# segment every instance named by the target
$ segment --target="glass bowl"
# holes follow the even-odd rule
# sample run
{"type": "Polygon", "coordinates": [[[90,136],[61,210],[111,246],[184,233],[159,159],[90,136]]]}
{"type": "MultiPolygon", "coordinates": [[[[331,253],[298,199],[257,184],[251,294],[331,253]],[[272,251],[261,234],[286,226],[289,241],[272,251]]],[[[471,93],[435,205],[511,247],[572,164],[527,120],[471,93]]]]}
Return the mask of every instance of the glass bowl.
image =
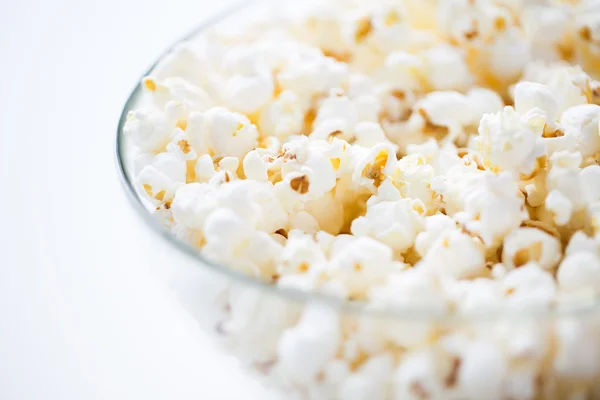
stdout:
{"type": "MultiPolygon", "coordinates": [[[[497,309],[457,315],[444,314],[430,308],[376,307],[354,302],[345,302],[333,297],[274,286],[213,262],[188,245],[176,239],[150,212],[133,179],[132,146],[122,132],[128,112],[143,104],[145,100],[140,82],[133,90],[121,113],[116,142],[117,167],[126,193],[140,218],[142,237],[137,239],[145,244],[145,262],[163,277],[185,308],[225,351],[236,356],[253,376],[280,390],[282,398],[323,399],[600,399],[600,313],[596,304],[560,309],[497,309]]],[[[225,11],[173,45],[159,60],[169,53],[178,43],[201,37],[214,29],[237,29],[252,21],[281,12],[281,6],[289,8],[290,4],[274,1],[246,1],[225,11]]]]}

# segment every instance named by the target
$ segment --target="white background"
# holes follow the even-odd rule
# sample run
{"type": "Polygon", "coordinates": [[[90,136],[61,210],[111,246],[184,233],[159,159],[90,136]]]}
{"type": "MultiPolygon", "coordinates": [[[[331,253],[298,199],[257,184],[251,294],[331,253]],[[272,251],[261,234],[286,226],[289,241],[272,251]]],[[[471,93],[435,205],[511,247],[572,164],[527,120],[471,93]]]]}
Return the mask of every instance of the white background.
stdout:
{"type": "Polygon", "coordinates": [[[0,399],[238,399],[263,399],[254,382],[245,382],[230,360],[216,355],[189,318],[165,293],[161,284],[139,261],[143,247],[137,239],[135,218],[117,179],[113,155],[114,137],[120,110],[139,76],[169,44],[230,1],[176,0],[117,0],[91,1],[0,0],[0,399]]]}

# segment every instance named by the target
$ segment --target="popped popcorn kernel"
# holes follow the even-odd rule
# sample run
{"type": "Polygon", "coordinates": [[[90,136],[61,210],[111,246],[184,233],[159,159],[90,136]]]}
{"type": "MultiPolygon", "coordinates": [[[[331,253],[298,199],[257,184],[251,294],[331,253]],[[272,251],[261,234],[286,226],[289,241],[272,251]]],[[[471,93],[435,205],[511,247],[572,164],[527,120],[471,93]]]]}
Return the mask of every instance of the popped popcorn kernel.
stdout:
{"type": "Polygon", "coordinates": [[[132,174],[141,201],[170,233],[220,267],[210,271],[224,283],[186,278],[182,287],[194,289],[185,297],[211,305],[195,315],[251,368],[282,386],[282,395],[300,399],[381,400],[597,398],[600,373],[600,322],[594,312],[600,295],[600,8],[595,0],[372,0],[295,3],[272,20],[263,12],[259,24],[245,18],[176,46],[138,85],[143,100],[125,116],[123,135],[134,155],[132,174]],[[275,287],[276,292],[232,278],[240,274],[275,287]],[[218,268],[234,270],[224,276],[218,268]]]}

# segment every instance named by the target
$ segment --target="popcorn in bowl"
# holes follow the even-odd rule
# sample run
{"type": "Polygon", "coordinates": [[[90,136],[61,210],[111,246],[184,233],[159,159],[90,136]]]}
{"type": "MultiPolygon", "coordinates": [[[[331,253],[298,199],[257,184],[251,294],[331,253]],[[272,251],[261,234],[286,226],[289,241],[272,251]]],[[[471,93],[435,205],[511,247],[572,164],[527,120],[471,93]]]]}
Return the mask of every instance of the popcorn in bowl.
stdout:
{"type": "Polygon", "coordinates": [[[315,6],[304,4],[257,22],[253,19],[262,5],[274,12],[280,5],[256,3],[177,46],[144,77],[121,122],[119,157],[135,200],[167,236],[167,250],[150,249],[153,261],[168,270],[179,298],[215,338],[285,398],[318,399],[555,399],[600,398],[600,143],[600,83],[598,77],[600,9],[595,1],[423,0],[339,0],[315,6]]]}

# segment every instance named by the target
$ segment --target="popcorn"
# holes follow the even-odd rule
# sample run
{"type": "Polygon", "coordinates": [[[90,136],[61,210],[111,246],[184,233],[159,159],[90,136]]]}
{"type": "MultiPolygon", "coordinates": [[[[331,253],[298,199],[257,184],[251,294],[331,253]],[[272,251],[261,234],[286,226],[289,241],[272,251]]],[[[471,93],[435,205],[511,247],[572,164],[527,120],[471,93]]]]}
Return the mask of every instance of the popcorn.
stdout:
{"type": "Polygon", "coordinates": [[[385,135],[377,123],[378,107],[376,99],[371,96],[362,96],[355,99],[351,99],[342,95],[339,91],[332,90],[330,94],[321,104],[319,108],[313,124],[314,129],[310,138],[326,140],[333,136],[349,141],[351,141],[357,138],[356,144],[366,146],[372,146],[382,141],[386,141],[385,135]]]}
{"type": "Polygon", "coordinates": [[[335,355],[340,338],[339,325],[339,318],[336,312],[315,304],[304,311],[298,325],[284,332],[278,344],[279,360],[279,367],[290,381],[299,384],[305,384],[314,379],[317,375],[335,355]]]}
{"type": "Polygon", "coordinates": [[[541,230],[533,228],[520,228],[512,232],[505,240],[502,253],[503,263],[509,268],[518,268],[530,262],[536,262],[544,269],[550,270],[556,266],[561,258],[561,244],[555,237],[541,230]]]}
{"type": "Polygon", "coordinates": [[[514,89],[515,105],[514,109],[519,114],[524,115],[528,112],[534,110],[543,118],[546,125],[546,130],[553,132],[557,130],[556,122],[559,114],[558,103],[551,90],[548,86],[532,82],[518,82],[514,89]]]}
{"type": "Polygon", "coordinates": [[[550,304],[556,291],[556,286],[551,275],[545,271],[537,263],[531,262],[524,266],[510,271],[503,280],[502,284],[505,292],[506,302],[509,306],[518,308],[525,307],[544,307],[550,304]]]}
{"type": "Polygon", "coordinates": [[[471,87],[474,79],[470,72],[464,56],[461,52],[454,47],[444,45],[424,51],[423,55],[427,80],[430,87],[436,90],[450,90],[465,91],[471,87]]]}
{"type": "Polygon", "coordinates": [[[527,37],[531,38],[532,45],[531,49],[534,55],[538,58],[550,61],[555,61],[561,58],[561,51],[569,50],[568,36],[570,25],[568,12],[563,8],[557,8],[540,5],[535,5],[524,10],[523,17],[523,28],[527,37]]]}
{"type": "Polygon", "coordinates": [[[277,81],[283,90],[291,90],[298,94],[303,99],[308,98],[314,95],[325,93],[330,89],[340,87],[347,75],[347,67],[346,65],[328,57],[320,56],[315,56],[292,63],[291,63],[277,75],[277,81]]]}
{"type": "Polygon", "coordinates": [[[369,398],[384,398],[388,392],[387,385],[393,369],[393,358],[389,355],[382,355],[371,358],[362,365],[358,371],[348,376],[341,388],[340,397],[349,400],[359,400],[369,398]]]}
{"type": "Polygon", "coordinates": [[[211,180],[217,173],[211,156],[207,154],[204,154],[197,159],[194,168],[195,175],[198,182],[207,182],[211,180]]]}
{"type": "Polygon", "coordinates": [[[496,344],[486,340],[480,339],[470,345],[462,360],[458,377],[459,384],[465,396],[475,399],[477,398],[502,399],[502,391],[503,379],[508,369],[508,361],[496,344]]]}
{"type": "MultiPolygon", "coordinates": [[[[369,299],[375,304],[391,304],[400,309],[409,310],[409,309],[426,310],[434,315],[442,315],[447,309],[447,300],[444,295],[439,289],[439,283],[436,276],[428,269],[410,268],[403,271],[390,274],[385,284],[372,288],[369,294],[369,299]]],[[[433,329],[433,325],[429,322],[423,322],[422,325],[415,325],[411,327],[421,327],[413,331],[404,331],[393,339],[400,344],[405,341],[412,343],[426,339],[425,333],[433,329]]]]}
{"type": "Polygon", "coordinates": [[[306,3],[289,5],[299,9],[250,27],[237,25],[175,47],[141,82],[142,107],[128,112],[123,131],[128,149],[132,149],[132,175],[145,205],[172,234],[214,263],[273,286],[298,300],[283,300],[246,285],[197,280],[191,298],[211,305],[199,316],[248,366],[281,384],[287,397],[314,399],[510,399],[595,397],[600,369],[600,323],[593,312],[600,289],[600,83],[592,78],[598,75],[600,27],[595,1],[446,0],[356,1],[334,0],[306,13],[306,3]],[[337,310],[330,302],[349,303],[337,310]],[[314,304],[303,301],[316,292],[314,304]]]}
{"type": "Polygon", "coordinates": [[[306,108],[302,103],[294,91],[287,90],[280,93],[278,97],[264,107],[260,114],[259,125],[259,130],[263,136],[274,136],[283,139],[289,138],[289,136],[303,133],[306,108]]]}
{"type": "Polygon", "coordinates": [[[426,219],[425,224],[425,230],[417,235],[415,243],[415,248],[421,256],[425,256],[434,243],[440,239],[446,232],[454,230],[456,227],[456,222],[451,218],[443,214],[437,214],[426,219]]]}
{"type": "Polygon", "coordinates": [[[421,154],[417,153],[413,153],[404,157],[398,161],[396,170],[392,179],[396,185],[400,186],[400,192],[402,196],[420,200],[424,205],[426,209],[424,211],[434,209],[437,204],[438,200],[436,193],[432,190],[429,182],[435,177],[435,170],[433,166],[427,164],[425,157],[421,154]]]}
{"type": "Polygon", "coordinates": [[[253,230],[250,224],[232,210],[227,208],[217,208],[205,218],[203,229],[206,243],[202,250],[208,257],[231,266],[233,268],[255,276],[270,277],[275,272],[275,261],[281,253],[281,246],[266,233],[253,230]]]}
{"type": "Polygon", "coordinates": [[[166,149],[168,152],[175,153],[182,159],[188,161],[194,160],[198,157],[195,151],[190,144],[186,133],[182,130],[177,127],[170,137],[172,137],[171,142],[167,144],[166,149]]]}
{"type": "Polygon", "coordinates": [[[206,43],[207,47],[205,50],[195,48],[195,43],[185,42],[177,45],[159,62],[152,72],[152,75],[159,81],[165,80],[169,78],[182,78],[193,84],[201,84],[210,74],[210,67],[216,65],[212,62],[217,58],[217,46],[206,43]],[[209,46],[211,57],[207,57],[208,51],[209,46]]]}
{"type": "Polygon", "coordinates": [[[186,161],[177,154],[169,152],[157,154],[150,164],[142,168],[137,177],[138,184],[152,204],[156,205],[170,203],[175,193],[181,185],[186,184],[186,161]]]}
{"type": "Polygon", "coordinates": [[[385,63],[385,80],[392,82],[393,87],[404,90],[418,90],[422,88],[423,78],[420,71],[422,71],[424,67],[423,62],[419,57],[406,52],[395,52],[387,56],[385,63]]]}
{"type": "Polygon", "coordinates": [[[546,179],[546,184],[547,188],[551,193],[553,190],[560,191],[562,195],[570,201],[573,211],[583,208],[585,205],[585,199],[583,193],[582,183],[580,177],[580,166],[582,159],[580,152],[573,153],[568,151],[561,151],[553,154],[550,159],[551,166],[546,179]]]}
{"type": "Polygon", "coordinates": [[[493,171],[500,171],[504,170],[513,171],[526,175],[531,174],[536,167],[537,160],[545,154],[545,148],[542,136],[544,121],[531,114],[520,116],[512,107],[506,107],[496,114],[488,114],[483,116],[479,127],[479,135],[475,140],[478,149],[482,154],[486,168],[493,171]]]}
{"type": "Polygon", "coordinates": [[[560,226],[564,225],[568,223],[571,217],[573,211],[573,207],[571,201],[561,192],[557,190],[552,190],[547,196],[545,201],[545,205],[546,209],[552,213],[554,222],[560,226]]]}
{"type": "Polygon", "coordinates": [[[344,210],[343,205],[337,202],[333,194],[329,192],[322,197],[308,202],[306,203],[305,208],[306,212],[317,222],[317,226],[323,231],[333,234],[337,234],[341,231],[345,221],[344,218],[344,210]]]}
{"type": "Polygon", "coordinates": [[[386,144],[378,144],[370,149],[368,153],[358,161],[353,174],[352,179],[368,189],[372,192],[375,192],[377,187],[379,187],[385,178],[393,173],[396,160],[394,148],[390,145],[386,144]]]}
{"type": "Polygon", "coordinates": [[[443,398],[445,393],[443,382],[442,369],[436,356],[433,352],[425,350],[426,351],[416,352],[403,359],[395,374],[394,381],[395,386],[394,395],[394,399],[411,399],[434,398],[443,398]]]}
{"type": "Polygon", "coordinates": [[[560,288],[568,292],[579,291],[591,289],[595,292],[600,289],[600,261],[594,252],[581,251],[567,256],[562,262],[557,272],[557,280],[560,288]]]}
{"type": "Polygon", "coordinates": [[[152,76],[143,77],[142,84],[145,89],[150,92],[155,102],[159,108],[164,108],[169,101],[175,101],[183,104],[187,110],[200,112],[204,112],[214,104],[214,102],[208,93],[203,89],[179,77],[170,77],[161,82],[156,78],[152,76]]]}
{"type": "Polygon", "coordinates": [[[202,114],[196,114],[190,115],[190,124],[193,119],[193,128],[188,126],[189,136],[192,141],[202,147],[202,143],[206,145],[209,151],[215,156],[229,156],[243,158],[246,154],[257,146],[258,133],[256,127],[243,115],[230,112],[225,109],[215,107],[202,114]]]}
{"type": "Polygon", "coordinates": [[[177,191],[171,207],[175,221],[184,226],[198,231],[202,231],[207,217],[210,213],[216,209],[218,205],[216,197],[216,188],[208,184],[192,183],[180,187],[177,191]]]}
{"type": "Polygon", "coordinates": [[[365,216],[355,219],[352,224],[351,230],[354,235],[359,236],[370,236],[386,244],[401,253],[406,251],[412,246],[418,233],[423,229],[423,223],[420,214],[415,210],[413,201],[409,199],[402,199],[394,201],[379,201],[374,197],[367,204],[367,212],[365,216]]]}
{"type": "Polygon", "coordinates": [[[581,153],[582,157],[586,157],[593,156],[600,152],[600,133],[599,129],[600,113],[600,106],[593,104],[585,104],[571,107],[564,111],[560,119],[560,124],[565,135],[574,138],[573,148],[581,153]]]}
{"type": "Polygon", "coordinates": [[[487,174],[483,187],[475,189],[467,195],[464,201],[465,212],[471,219],[467,226],[467,230],[479,234],[486,245],[491,246],[496,243],[521,224],[526,217],[526,213],[523,209],[523,199],[518,196],[516,186],[507,172],[496,177],[487,174]]]}
{"type": "Polygon", "coordinates": [[[260,154],[257,150],[253,150],[248,152],[244,158],[243,163],[244,174],[246,175],[247,179],[258,181],[268,181],[268,171],[269,165],[261,158],[260,154]]]}
{"type": "Polygon", "coordinates": [[[225,103],[234,111],[249,114],[257,112],[271,100],[275,89],[275,85],[272,74],[268,71],[264,71],[251,75],[246,75],[238,74],[229,78],[223,89],[223,95],[225,103]]]}
{"type": "Polygon", "coordinates": [[[600,344],[597,336],[594,332],[595,325],[585,325],[574,319],[574,318],[560,318],[556,324],[556,334],[558,342],[558,353],[554,359],[553,366],[555,371],[567,377],[577,377],[581,379],[592,379],[600,370],[600,344]]]}
{"type": "Polygon", "coordinates": [[[449,230],[433,243],[424,257],[423,262],[419,267],[432,269],[442,275],[451,276],[458,279],[473,277],[482,273],[485,269],[485,257],[484,246],[480,241],[474,240],[471,236],[456,230],[449,230]]]}
{"type": "Polygon", "coordinates": [[[185,117],[184,104],[172,101],[167,103],[164,109],[164,112],[141,108],[128,113],[124,128],[124,134],[131,138],[135,145],[144,151],[151,152],[160,152],[168,142],[169,136],[176,127],[179,120],[185,117]]]}

